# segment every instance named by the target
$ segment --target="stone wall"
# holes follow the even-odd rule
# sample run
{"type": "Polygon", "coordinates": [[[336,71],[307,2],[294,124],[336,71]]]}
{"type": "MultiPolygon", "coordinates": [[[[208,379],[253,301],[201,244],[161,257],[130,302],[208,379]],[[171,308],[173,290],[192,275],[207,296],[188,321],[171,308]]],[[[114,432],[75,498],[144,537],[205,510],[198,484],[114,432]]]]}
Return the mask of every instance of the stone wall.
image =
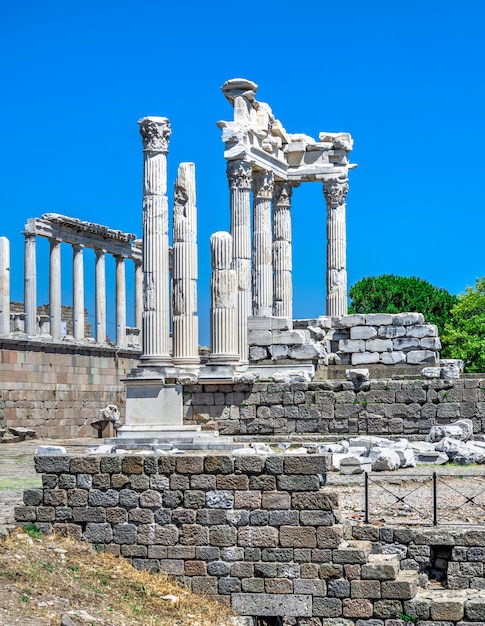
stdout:
{"type": "Polygon", "coordinates": [[[339,523],[338,492],[320,486],[329,460],[325,455],[233,457],[225,455],[197,456],[118,455],[78,456],[35,457],[36,470],[42,474],[43,488],[24,491],[24,505],[15,509],[16,520],[23,524],[34,523],[44,532],[57,531],[89,542],[109,552],[129,559],[136,568],[167,572],[175,576],[194,592],[217,596],[240,614],[250,616],[287,616],[287,623],[302,626],[350,626],[356,622],[361,626],[405,626],[400,616],[416,617],[427,626],[441,619],[449,626],[463,620],[484,623],[485,599],[476,590],[483,582],[485,530],[477,528],[454,534],[434,529],[416,530],[355,526],[350,530],[339,523]],[[464,587],[476,586],[458,598],[428,600],[417,594],[420,580],[434,548],[456,542],[448,570],[458,584],[461,575],[466,579],[464,587]]]}
{"type": "Polygon", "coordinates": [[[479,433],[485,432],[485,379],[464,378],[457,380],[372,380],[357,386],[348,381],[323,381],[319,382],[234,384],[184,386],[185,422],[198,423],[228,435],[256,435],[271,436],[300,435],[342,436],[364,434],[406,436],[427,434],[433,425],[447,424],[459,418],[471,418],[474,423],[474,432],[479,433]]]}
{"type": "Polygon", "coordinates": [[[249,355],[252,364],[274,364],[291,363],[296,364],[311,360],[317,361],[321,365],[350,365],[354,366],[379,364],[389,366],[401,365],[416,366],[434,365],[438,363],[441,344],[436,325],[426,323],[422,314],[410,312],[395,314],[359,314],[336,317],[323,316],[310,320],[296,320],[291,323],[287,318],[269,317],[249,317],[248,322],[248,333],[249,355]]]}
{"type": "Polygon", "coordinates": [[[138,362],[138,353],[133,350],[123,350],[107,347],[60,343],[1,338],[0,343],[0,426],[21,426],[33,428],[39,437],[96,436],[96,432],[86,423],[97,416],[99,410],[109,404],[117,404],[123,415],[125,391],[120,381],[138,362]]]}

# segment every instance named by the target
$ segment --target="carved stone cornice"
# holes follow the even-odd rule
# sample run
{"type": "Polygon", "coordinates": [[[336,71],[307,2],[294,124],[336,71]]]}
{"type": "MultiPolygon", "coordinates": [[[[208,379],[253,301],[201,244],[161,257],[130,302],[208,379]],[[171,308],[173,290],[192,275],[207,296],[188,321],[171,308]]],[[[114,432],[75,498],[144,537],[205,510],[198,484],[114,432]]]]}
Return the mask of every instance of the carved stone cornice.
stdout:
{"type": "Polygon", "coordinates": [[[334,208],[344,204],[348,190],[348,177],[329,178],[324,178],[323,189],[324,196],[328,207],[334,208]]]}
{"type": "Polygon", "coordinates": [[[253,172],[252,183],[252,187],[253,195],[255,199],[271,199],[273,194],[274,182],[274,176],[272,172],[264,171],[260,171],[258,170],[253,172]]]}
{"type": "Polygon", "coordinates": [[[287,208],[291,208],[291,201],[293,189],[296,185],[291,183],[287,181],[276,181],[274,185],[273,200],[274,207],[275,206],[287,208]]]}
{"type": "Polygon", "coordinates": [[[250,162],[241,160],[236,160],[227,162],[227,175],[230,189],[251,189],[252,170],[252,166],[250,162]]]}
{"type": "Polygon", "coordinates": [[[139,120],[140,130],[144,150],[156,152],[167,153],[169,140],[171,133],[171,128],[169,118],[159,117],[146,117],[139,120]]]}

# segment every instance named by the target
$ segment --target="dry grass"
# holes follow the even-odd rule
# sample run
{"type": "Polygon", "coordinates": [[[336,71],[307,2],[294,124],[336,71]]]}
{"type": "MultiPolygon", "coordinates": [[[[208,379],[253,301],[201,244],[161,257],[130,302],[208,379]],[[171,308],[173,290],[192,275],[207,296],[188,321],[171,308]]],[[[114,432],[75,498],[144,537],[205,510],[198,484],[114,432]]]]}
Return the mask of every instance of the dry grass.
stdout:
{"type": "Polygon", "coordinates": [[[122,559],[97,551],[85,543],[55,536],[42,536],[32,527],[28,529],[18,529],[0,543],[0,626],[19,624],[26,626],[59,626],[62,614],[67,614],[77,624],[90,624],[97,626],[223,626],[232,624],[232,614],[226,606],[206,597],[195,595],[179,586],[166,575],[138,571],[122,559]],[[179,600],[162,599],[167,596],[176,596],[179,600]]]}

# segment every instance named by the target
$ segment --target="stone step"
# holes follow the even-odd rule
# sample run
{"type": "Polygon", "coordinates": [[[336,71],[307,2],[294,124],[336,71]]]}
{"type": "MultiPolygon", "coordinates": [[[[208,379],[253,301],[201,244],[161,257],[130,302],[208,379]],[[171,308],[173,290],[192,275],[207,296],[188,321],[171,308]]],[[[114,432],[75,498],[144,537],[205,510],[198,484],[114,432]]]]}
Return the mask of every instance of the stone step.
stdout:
{"type": "Polygon", "coordinates": [[[395,580],[382,581],[381,586],[382,599],[405,600],[413,599],[416,594],[418,589],[418,583],[419,573],[415,570],[401,570],[398,574],[395,580]]]}
{"type": "Polygon", "coordinates": [[[368,562],[361,566],[361,578],[363,579],[384,581],[395,580],[400,570],[399,558],[394,554],[370,554],[368,558],[368,562]]]}
{"type": "Polygon", "coordinates": [[[371,541],[355,540],[342,542],[337,549],[333,549],[333,562],[340,564],[364,564],[367,562],[372,549],[372,545],[371,541]]]}

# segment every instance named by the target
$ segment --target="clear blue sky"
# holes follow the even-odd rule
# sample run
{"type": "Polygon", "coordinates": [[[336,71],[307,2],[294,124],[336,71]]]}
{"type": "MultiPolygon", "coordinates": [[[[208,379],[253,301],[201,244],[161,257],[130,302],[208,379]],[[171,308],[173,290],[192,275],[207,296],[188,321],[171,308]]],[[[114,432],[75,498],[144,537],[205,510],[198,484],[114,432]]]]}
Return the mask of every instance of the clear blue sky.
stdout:
{"type": "MultiPolygon", "coordinates": [[[[362,277],[387,273],[418,276],[457,294],[485,273],[485,190],[481,156],[485,142],[484,102],[485,10],[484,0],[334,1],[330,0],[237,2],[188,0],[184,2],[115,0],[72,2],[49,0],[4,0],[0,13],[1,113],[0,198],[1,216],[0,235],[10,238],[12,249],[12,299],[23,300],[23,227],[26,219],[54,211],[141,235],[141,143],[136,120],[145,115],[169,116],[172,126],[169,158],[169,198],[179,162],[192,160],[196,163],[199,225],[201,343],[208,343],[209,269],[209,236],[213,231],[229,229],[228,193],[221,137],[215,121],[232,119],[232,109],[219,89],[227,79],[242,76],[259,83],[258,99],[267,102],[289,132],[303,132],[317,138],[319,131],[349,131],[355,140],[349,193],[347,199],[348,272],[349,286],[362,277]]],[[[295,317],[309,317],[325,313],[325,207],[320,183],[297,188],[293,204],[295,317]]],[[[39,242],[39,304],[47,301],[47,243],[39,242]]],[[[63,302],[70,304],[70,249],[63,252],[63,302]]],[[[92,313],[92,260],[86,257],[87,305],[92,313]]]]}

